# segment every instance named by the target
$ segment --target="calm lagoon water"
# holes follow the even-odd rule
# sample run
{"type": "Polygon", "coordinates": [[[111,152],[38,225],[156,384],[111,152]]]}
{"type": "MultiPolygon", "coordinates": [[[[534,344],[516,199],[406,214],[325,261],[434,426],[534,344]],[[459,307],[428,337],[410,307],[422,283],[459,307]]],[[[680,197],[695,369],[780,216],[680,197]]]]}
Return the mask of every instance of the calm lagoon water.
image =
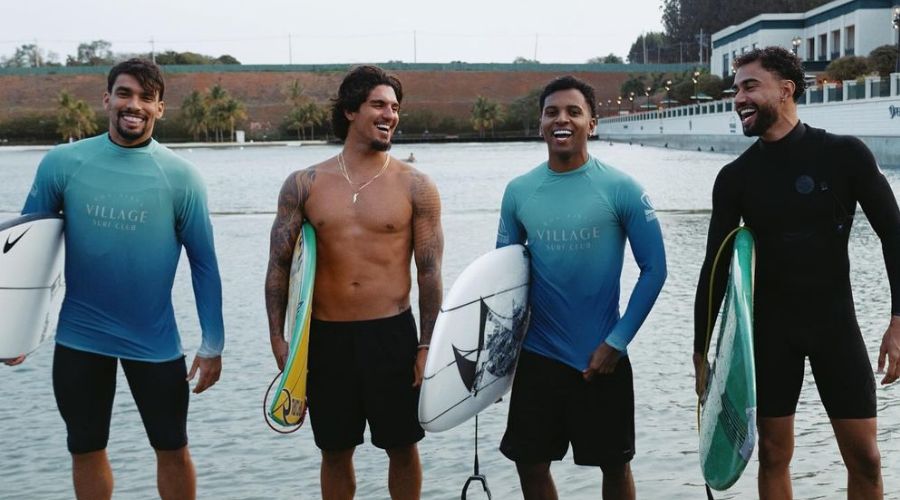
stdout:
{"type": "MultiPolygon", "coordinates": [[[[207,182],[223,282],[227,341],[222,380],[211,391],[192,397],[189,424],[190,443],[198,473],[200,499],[319,498],[318,475],[319,455],[308,428],[288,436],[274,434],[263,422],[262,397],[276,370],[269,348],[263,293],[269,231],[279,187],[288,173],[338,153],[334,146],[178,150],[198,166],[207,182]]],[[[656,306],[629,350],[635,372],[637,447],[633,468],[640,499],[704,499],[698,459],[691,357],[693,293],[704,249],[712,186],[717,170],[733,156],[594,142],[590,144],[591,153],[636,177],[652,195],[665,234],[670,274],[656,306]]],[[[500,200],[506,181],[544,160],[546,153],[542,143],[501,144],[397,145],[393,153],[402,159],[414,150],[420,168],[435,180],[442,195],[445,239],[444,282],[447,289],[465,265],[493,246],[500,200]]],[[[20,367],[0,369],[0,499],[61,499],[73,497],[63,423],[56,410],[51,384],[52,345],[47,343],[20,367]]],[[[808,371],[797,416],[793,471],[795,495],[798,499],[845,499],[846,477],[832,432],[808,371]]],[[[140,499],[156,497],[154,456],[120,372],[109,450],[116,481],[116,499],[140,499]]],[[[889,293],[878,239],[860,213],[850,245],[858,316],[873,364],[889,314],[889,293]]],[[[473,468],[474,424],[470,422],[448,432],[427,435],[420,445],[425,477],[423,499],[459,499],[461,487],[473,468]]],[[[496,450],[506,422],[507,400],[481,413],[479,449],[481,472],[486,475],[495,499],[521,498],[514,466],[496,450]]],[[[900,499],[900,385],[878,389],[881,454],[887,498],[900,499]]],[[[0,220],[16,216],[43,152],[0,151],[0,220]]],[[[367,444],[356,449],[358,499],[386,499],[387,461],[385,454],[367,444]]],[[[568,457],[551,468],[562,499],[600,498],[600,470],[575,466],[568,457]]],[[[182,260],[173,297],[185,348],[191,357],[200,340],[186,259],[182,260]]],[[[756,498],[756,458],[740,481],[720,498],[756,498]]],[[[622,282],[624,306],[639,270],[628,255],[622,282]]],[[[886,170],[896,193],[900,188],[900,170],[886,170]]],[[[468,498],[487,498],[477,487],[468,498]]]]}

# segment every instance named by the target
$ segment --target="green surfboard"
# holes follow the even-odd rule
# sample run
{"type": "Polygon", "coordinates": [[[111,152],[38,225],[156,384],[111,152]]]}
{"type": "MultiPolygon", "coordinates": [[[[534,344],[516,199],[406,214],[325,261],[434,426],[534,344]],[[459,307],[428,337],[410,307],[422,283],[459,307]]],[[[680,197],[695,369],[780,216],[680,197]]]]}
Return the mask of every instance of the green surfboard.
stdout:
{"type": "Polygon", "coordinates": [[[724,305],[719,320],[720,327],[715,354],[700,412],[700,461],[704,478],[708,486],[717,490],[726,490],[738,480],[751,457],[756,442],[756,396],[753,339],[753,295],[755,254],[752,232],[740,227],[736,232],[724,305]]]}

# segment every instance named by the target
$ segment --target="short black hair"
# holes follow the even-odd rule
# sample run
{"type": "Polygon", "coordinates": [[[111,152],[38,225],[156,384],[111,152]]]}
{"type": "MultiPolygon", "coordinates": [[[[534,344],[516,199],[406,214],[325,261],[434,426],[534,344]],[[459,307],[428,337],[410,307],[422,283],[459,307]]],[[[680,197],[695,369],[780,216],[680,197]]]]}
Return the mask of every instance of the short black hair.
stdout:
{"type": "Polygon", "coordinates": [[[165,84],[161,71],[158,65],[151,61],[139,58],[132,58],[118,64],[111,68],[108,77],[108,86],[107,91],[112,92],[114,84],[119,75],[124,74],[130,75],[137,79],[143,90],[157,93],[160,100],[164,98],[165,84]]]}
{"type": "Polygon", "coordinates": [[[547,97],[552,94],[559,91],[571,89],[575,89],[581,92],[589,106],[591,113],[591,117],[597,117],[597,108],[595,92],[592,86],[585,82],[577,78],[570,75],[557,77],[546,85],[541,93],[539,102],[541,111],[543,113],[544,104],[547,97]]]}
{"type": "Polygon", "coordinates": [[[356,112],[366,100],[373,89],[380,85],[387,85],[393,88],[398,102],[402,102],[403,95],[401,82],[395,76],[389,75],[379,67],[370,65],[364,65],[353,68],[345,77],[340,85],[337,98],[332,99],[332,126],[335,136],[342,140],[346,139],[349,127],[349,120],[345,117],[345,112],[356,112]]]}
{"type": "Polygon", "coordinates": [[[794,81],[795,87],[793,97],[796,102],[802,96],[806,88],[802,63],[797,56],[783,47],[775,46],[754,49],[737,57],[733,63],[735,70],[745,65],[758,61],[765,70],[775,73],[782,79],[794,81]]]}

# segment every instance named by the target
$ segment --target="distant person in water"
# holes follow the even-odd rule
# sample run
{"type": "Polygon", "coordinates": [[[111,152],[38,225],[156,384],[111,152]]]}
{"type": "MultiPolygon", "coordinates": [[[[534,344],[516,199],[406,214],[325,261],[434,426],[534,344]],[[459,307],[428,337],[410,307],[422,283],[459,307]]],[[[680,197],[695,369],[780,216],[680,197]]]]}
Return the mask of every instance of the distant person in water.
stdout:
{"type": "Polygon", "coordinates": [[[633,178],[589,155],[588,140],[596,126],[596,99],[591,86],[569,75],[551,81],[540,95],[540,132],[547,145],[548,160],[508,184],[502,202],[496,247],[524,243],[531,254],[530,322],[515,376],[506,431],[499,450],[515,462],[525,500],[558,498],[550,470],[551,462],[563,459],[571,443],[575,464],[601,468],[603,499],[635,499],[635,487],[629,463],[635,454],[634,403],[632,369],[626,350],[653,306],[666,278],[665,252],[659,223],[647,193],[633,178]],[[641,271],[623,316],[619,314],[620,283],[626,239],[641,271]]]}
{"type": "Polygon", "coordinates": [[[121,364],[157,460],[157,484],[161,499],[195,499],[195,472],[188,448],[186,426],[189,398],[189,380],[201,373],[193,393],[203,392],[219,380],[224,339],[221,285],[203,181],[194,166],[151,138],[155,123],[164,113],[164,82],[158,66],[148,61],[133,58],[111,68],[103,104],[109,119],[108,133],[54,148],[42,159],[22,213],[52,212],[64,214],[66,249],[66,290],[58,325],[53,363],[53,386],[59,410],[66,424],[68,448],[72,456],[75,495],[80,499],[110,499],[114,482],[106,451],[115,390],[117,365],[121,364]],[[189,260],[203,339],[188,374],[171,301],[172,284],[183,247],[189,260]]]}
{"type": "Polygon", "coordinates": [[[408,163],[412,163],[416,162],[416,159],[414,153],[410,152],[410,153],[406,160],[404,160],[408,163]]]}
{"type": "Polygon", "coordinates": [[[332,119],[335,135],[345,142],[339,155],[290,175],[283,184],[271,233],[270,256],[265,288],[271,346],[278,367],[283,369],[289,351],[284,329],[292,251],[304,221],[316,229],[317,261],[309,350],[308,403],[315,442],[322,452],[321,491],[324,500],[353,498],[356,486],[353,460],[354,448],[363,442],[367,422],[374,446],[385,450],[389,458],[388,489],[393,500],[420,498],[422,475],[416,443],[424,437],[417,415],[418,397],[431,335],[442,298],[441,266],[443,246],[439,193],[430,178],[389,154],[403,95],[400,81],[374,66],[359,66],[346,75],[333,102],[332,119]],[[410,307],[411,260],[415,258],[419,296],[420,335],[410,307]]]}
{"type": "Polygon", "coordinates": [[[713,261],[726,236],[742,222],[753,232],[756,242],[754,329],[759,446],[759,498],[764,499],[788,499],[793,496],[789,468],[794,448],[794,417],[803,382],[807,357],[848,473],[847,497],[854,500],[884,497],[877,437],[875,382],[869,356],[855,316],[849,268],[848,244],[858,202],[881,241],[891,292],[890,322],[881,340],[878,371],[890,361],[881,383],[888,384],[900,378],[900,213],[892,190],[868,148],[856,137],[834,135],[798,121],[796,101],[805,90],[803,68],[797,56],[780,47],[750,50],[735,60],[734,105],[745,135],[760,137],[741,156],[721,169],[714,186],[706,253],[696,292],[694,355],[697,395],[705,391],[708,370],[704,352],[708,327],[709,307],[718,312],[727,282],[727,262],[718,264],[712,304],[708,300],[713,261]]]}

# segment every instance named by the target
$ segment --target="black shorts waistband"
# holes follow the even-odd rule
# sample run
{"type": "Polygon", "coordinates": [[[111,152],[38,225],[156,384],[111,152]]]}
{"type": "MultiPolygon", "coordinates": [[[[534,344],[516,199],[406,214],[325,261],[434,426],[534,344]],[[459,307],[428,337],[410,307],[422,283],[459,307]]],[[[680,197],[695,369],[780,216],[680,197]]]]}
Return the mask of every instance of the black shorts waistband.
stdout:
{"type": "Polygon", "coordinates": [[[321,320],[314,318],[311,319],[311,329],[321,329],[332,332],[346,332],[364,330],[374,330],[379,331],[385,329],[389,329],[396,325],[404,326],[409,324],[411,318],[414,320],[411,308],[407,308],[405,311],[393,316],[363,320],[343,321],[331,321],[321,320]]]}

